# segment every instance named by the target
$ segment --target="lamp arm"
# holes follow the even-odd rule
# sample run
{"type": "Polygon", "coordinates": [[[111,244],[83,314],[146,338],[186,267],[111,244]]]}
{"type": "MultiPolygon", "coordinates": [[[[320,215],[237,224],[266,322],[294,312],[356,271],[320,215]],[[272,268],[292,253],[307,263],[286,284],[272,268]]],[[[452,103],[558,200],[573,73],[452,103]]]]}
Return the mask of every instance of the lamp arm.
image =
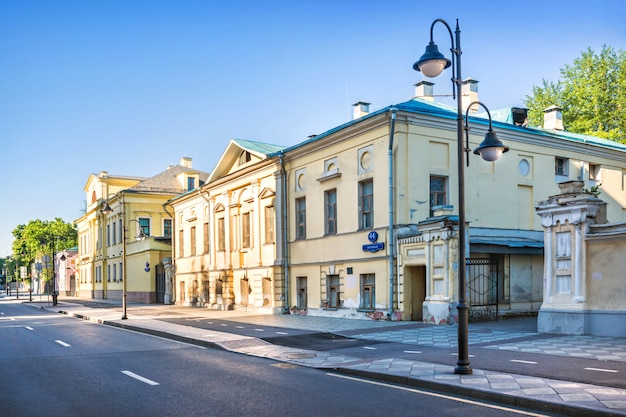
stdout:
{"type": "MultiPolygon", "coordinates": [[[[433,38],[433,30],[436,23],[439,22],[443,24],[446,28],[449,34],[451,43],[451,49],[450,47],[451,55],[452,76],[451,80],[453,84],[453,99],[456,99],[456,94],[457,96],[455,85],[457,83],[461,83],[461,80],[457,79],[456,61],[460,56],[461,51],[458,45],[455,45],[453,33],[451,28],[447,22],[443,19],[437,19],[432,22],[430,30],[430,43],[434,43],[433,38]]],[[[458,18],[457,21],[457,31],[459,31],[458,24],[458,18]]]]}
{"type": "Polygon", "coordinates": [[[465,114],[464,122],[465,140],[465,148],[464,150],[466,154],[466,166],[470,167],[469,166],[469,155],[471,151],[469,147],[469,131],[470,129],[468,121],[468,117],[469,111],[473,105],[477,104],[484,108],[488,114],[489,124],[489,132],[493,131],[492,126],[492,120],[490,112],[488,108],[480,101],[477,100],[470,103],[467,108],[465,114]]]}

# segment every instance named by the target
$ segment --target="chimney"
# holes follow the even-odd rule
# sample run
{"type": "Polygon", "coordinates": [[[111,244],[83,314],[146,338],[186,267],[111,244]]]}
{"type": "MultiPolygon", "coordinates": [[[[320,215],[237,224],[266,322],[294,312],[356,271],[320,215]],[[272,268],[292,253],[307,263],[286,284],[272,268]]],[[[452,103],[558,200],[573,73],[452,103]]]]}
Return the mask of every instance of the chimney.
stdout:
{"type": "Polygon", "coordinates": [[[564,130],[562,118],[562,109],[554,105],[549,107],[544,110],[544,120],[543,129],[550,130],[564,130]]]}
{"type": "MultiPolygon", "coordinates": [[[[463,111],[466,112],[469,105],[471,103],[478,100],[478,89],[477,87],[478,81],[474,80],[470,78],[466,78],[462,83],[462,96],[461,98],[463,111]]],[[[478,105],[473,105],[471,109],[470,108],[470,113],[476,113],[478,110],[478,105]]]]}
{"type": "Polygon", "coordinates": [[[427,101],[434,101],[433,93],[433,89],[434,83],[426,81],[419,81],[415,86],[415,97],[423,99],[427,101]]]}
{"type": "Polygon", "coordinates": [[[192,158],[188,157],[182,157],[180,160],[180,165],[187,168],[192,168],[192,158]]]}
{"type": "Polygon", "coordinates": [[[362,102],[364,101],[360,101],[354,104],[353,105],[354,109],[353,110],[353,120],[355,120],[359,118],[369,114],[369,105],[372,103],[362,102]]]}
{"type": "Polygon", "coordinates": [[[511,109],[513,120],[514,125],[518,126],[527,127],[528,125],[528,110],[527,108],[523,108],[513,107],[511,109]]]}

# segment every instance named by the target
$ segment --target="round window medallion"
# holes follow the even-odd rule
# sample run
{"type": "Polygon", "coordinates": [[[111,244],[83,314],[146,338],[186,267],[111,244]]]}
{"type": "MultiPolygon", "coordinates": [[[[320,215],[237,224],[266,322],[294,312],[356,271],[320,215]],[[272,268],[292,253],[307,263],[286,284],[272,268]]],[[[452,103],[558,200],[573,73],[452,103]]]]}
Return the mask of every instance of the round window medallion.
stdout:
{"type": "Polygon", "coordinates": [[[299,176],[298,174],[297,183],[299,188],[302,189],[304,188],[304,184],[305,176],[304,174],[300,174],[299,176]]]}
{"type": "Polygon", "coordinates": [[[525,159],[521,159],[519,163],[519,167],[518,167],[520,175],[525,177],[529,174],[530,170],[530,166],[529,162],[525,159]]]}
{"type": "Polygon", "coordinates": [[[370,168],[371,162],[371,156],[370,152],[363,152],[361,156],[360,161],[361,168],[366,170],[370,168]]]}

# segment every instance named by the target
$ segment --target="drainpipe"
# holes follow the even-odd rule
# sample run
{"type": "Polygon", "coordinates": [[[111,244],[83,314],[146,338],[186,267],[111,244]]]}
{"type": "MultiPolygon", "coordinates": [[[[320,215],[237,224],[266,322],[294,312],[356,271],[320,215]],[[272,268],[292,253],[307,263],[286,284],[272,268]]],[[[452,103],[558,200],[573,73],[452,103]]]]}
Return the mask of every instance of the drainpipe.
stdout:
{"type": "Polygon", "coordinates": [[[279,156],[282,180],[281,196],[282,202],[281,207],[282,238],[283,256],[283,268],[285,285],[284,304],[284,312],[286,315],[289,311],[289,287],[290,289],[288,262],[288,243],[287,220],[287,211],[288,207],[287,200],[287,176],[284,161],[284,153],[281,151],[279,156]]]}
{"type": "Polygon", "coordinates": [[[394,224],[394,179],[393,175],[394,171],[393,160],[393,145],[397,108],[393,107],[390,109],[391,113],[388,154],[389,176],[389,182],[388,186],[389,196],[389,239],[388,237],[389,247],[388,251],[389,259],[389,317],[391,320],[393,316],[394,282],[394,255],[395,247],[394,224]]]}
{"type": "MultiPolygon", "coordinates": [[[[171,259],[172,264],[171,269],[174,274],[176,270],[175,264],[176,242],[176,225],[175,227],[176,222],[174,217],[172,213],[167,209],[168,202],[162,204],[163,209],[172,220],[172,232],[171,239],[172,255],[171,259]]],[[[173,279],[170,297],[171,297],[170,301],[173,305],[176,301],[175,294],[176,294],[175,287],[175,280],[173,279]]]]}

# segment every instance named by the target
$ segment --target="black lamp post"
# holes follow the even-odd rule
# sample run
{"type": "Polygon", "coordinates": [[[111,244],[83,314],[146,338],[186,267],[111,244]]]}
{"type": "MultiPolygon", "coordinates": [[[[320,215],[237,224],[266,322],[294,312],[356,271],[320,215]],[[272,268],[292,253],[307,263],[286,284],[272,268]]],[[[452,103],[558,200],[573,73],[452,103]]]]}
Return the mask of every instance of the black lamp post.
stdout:
{"type": "MultiPolygon", "coordinates": [[[[430,40],[425,52],[413,66],[414,70],[422,72],[428,78],[436,77],[445,69],[452,66],[453,95],[457,102],[457,154],[458,176],[458,202],[459,208],[458,221],[459,225],[458,286],[458,352],[457,365],[453,371],[457,374],[471,374],[472,370],[469,359],[468,344],[468,334],[469,306],[466,299],[466,257],[465,244],[466,240],[465,219],[464,155],[470,151],[463,142],[463,136],[464,126],[463,121],[461,59],[460,32],[457,18],[454,38],[452,30],[446,21],[442,19],[437,19],[431,24],[430,33],[430,40]],[[450,34],[452,62],[439,52],[437,46],[433,40],[433,28],[437,22],[444,24],[450,34]]],[[[474,152],[481,155],[485,160],[492,161],[498,159],[500,155],[509,150],[497,138],[491,127],[491,117],[489,114],[490,126],[485,139],[474,152]]]]}
{"type": "MultiPolygon", "coordinates": [[[[127,231],[126,226],[123,230],[123,251],[122,255],[123,269],[123,293],[122,298],[123,314],[121,318],[123,320],[127,320],[127,281],[128,279],[126,271],[126,235],[127,231]]],[[[139,230],[135,237],[135,241],[143,241],[146,237],[146,236],[141,229],[141,225],[139,221],[134,219],[129,220],[127,225],[132,222],[136,222],[139,226],[139,230]]]]}

